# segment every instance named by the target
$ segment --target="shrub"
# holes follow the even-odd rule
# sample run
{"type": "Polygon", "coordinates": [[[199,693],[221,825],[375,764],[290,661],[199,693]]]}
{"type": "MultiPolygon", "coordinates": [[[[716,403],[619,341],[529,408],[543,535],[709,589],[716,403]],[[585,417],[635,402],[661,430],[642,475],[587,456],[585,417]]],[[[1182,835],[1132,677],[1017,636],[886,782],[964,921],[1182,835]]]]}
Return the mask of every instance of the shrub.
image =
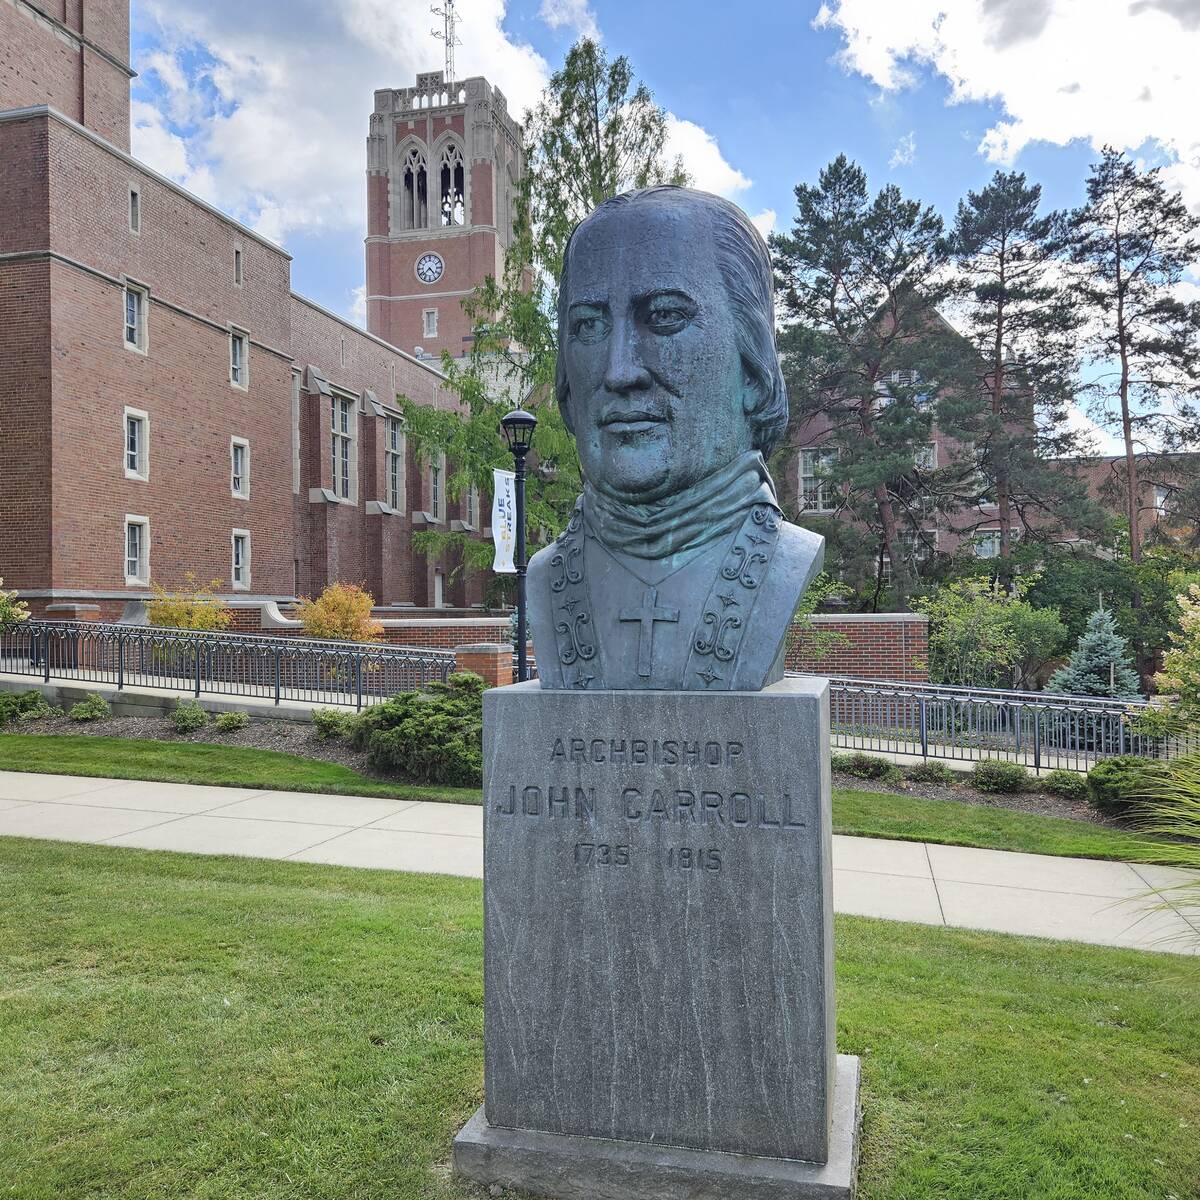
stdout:
{"type": "Polygon", "coordinates": [[[170,719],[176,731],[181,734],[194,732],[207,724],[209,719],[207,711],[195,699],[179,703],[170,715],[170,719]]]}
{"type": "Polygon", "coordinates": [[[311,719],[317,737],[322,740],[330,740],[350,737],[358,719],[355,713],[333,709],[313,709],[311,719]]]}
{"type": "Polygon", "coordinates": [[[0,577],[0,632],[8,630],[20,622],[28,619],[30,614],[26,603],[18,598],[17,592],[4,590],[2,586],[4,580],[0,577]]]}
{"type": "Polygon", "coordinates": [[[1053,769],[1041,780],[1040,785],[1043,791],[1070,800],[1086,800],[1088,793],[1086,777],[1075,771],[1063,769],[1053,769]]]}
{"type": "Polygon", "coordinates": [[[1011,794],[1027,790],[1029,785],[1029,777],[1025,767],[1020,764],[996,759],[987,759],[976,762],[972,772],[972,782],[975,788],[981,792],[1011,794]]]}
{"type": "Polygon", "coordinates": [[[186,589],[174,593],[168,592],[157,583],[150,583],[155,597],[146,604],[149,622],[152,626],[207,631],[227,630],[233,619],[232,612],[220,604],[215,594],[221,583],[219,579],[198,587],[194,572],[188,572],[185,576],[186,589]]]}
{"type": "Polygon", "coordinates": [[[1101,760],[1093,766],[1087,776],[1088,799],[1091,805],[1106,815],[1119,816],[1126,814],[1134,805],[1147,781],[1147,761],[1136,756],[1126,755],[1101,760]]]}
{"type": "Polygon", "coordinates": [[[373,597],[357,585],[334,583],[327,586],[317,599],[302,598],[297,613],[306,635],[311,637],[362,642],[376,642],[382,640],[383,624],[370,616],[375,603],[373,597]]]}
{"type": "Polygon", "coordinates": [[[909,768],[904,773],[906,778],[913,782],[930,784],[951,785],[957,781],[957,775],[953,770],[942,763],[934,761],[926,761],[909,768]]]}
{"type": "Polygon", "coordinates": [[[485,685],[481,677],[468,673],[455,673],[444,683],[431,684],[424,691],[404,693],[369,708],[354,721],[352,739],[354,746],[366,749],[371,767],[415,781],[476,787],[482,783],[482,695],[485,685]]]}
{"type": "Polygon", "coordinates": [[[0,693],[0,727],[14,720],[27,721],[49,716],[61,715],[61,710],[50,705],[39,692],[32,690],[20,693],[0,693]]]}
{"type": "Polygon", "coordinates": [[[875,780],[887,783],[897,783],[902,777],[899,768],[892,762],[881,757],[858,752],[847,754],[835,754],[831,756],[832,768],[857,778],[875,780]]]}
{"type": "MultiPolygon", "coordinates": [[[[1200,753],[1193,753],[1147,768],[1140,784],[1139,808],[1145,819],[1138,830],[1170,840],[1155,846],[1156,857],[1161,855],[1175,866],[1200,871],[1200,753]]],[[[1171,888],[1164,894],[1168,903],[1190,909],[1200,904],[1200,873],[1189,882],[1185,881],[1177,888],[1171,888]]]]}
{"type": "Polygon", "coordinates": [[[250,720],[249,714],[241,711],[219,713],[215,718],[215,728],[221,733],[231,733],[248,727],[250,720]]]}
{"type": "Polygon", "coordinates": [[[78,722],[88,722],[105,719],[111,714],[110,706],[99,693],[89,693],[85,698],[71,707],[68,714],[70,720],[78,722]]]}

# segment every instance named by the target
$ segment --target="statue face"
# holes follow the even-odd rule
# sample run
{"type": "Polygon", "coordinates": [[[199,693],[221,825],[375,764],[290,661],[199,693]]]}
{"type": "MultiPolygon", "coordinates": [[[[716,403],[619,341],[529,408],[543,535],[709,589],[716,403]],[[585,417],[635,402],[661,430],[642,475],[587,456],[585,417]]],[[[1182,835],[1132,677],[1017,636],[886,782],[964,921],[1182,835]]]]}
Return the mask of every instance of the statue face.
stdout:
{"type": "Polygon", "coordinates": [[[734,317],[716,261],[707,218],[681,205],[656,204],[613,209],[590,221],[572,242],[565,300],[567,329],[561,332],[572,419],[583,471],[593,486],[624,499],[642,502],[660,499],[688,487],[750,449],[752,438],[745,411],[753,405],[753,384],[744,369],[736,343],[734,317]]]}

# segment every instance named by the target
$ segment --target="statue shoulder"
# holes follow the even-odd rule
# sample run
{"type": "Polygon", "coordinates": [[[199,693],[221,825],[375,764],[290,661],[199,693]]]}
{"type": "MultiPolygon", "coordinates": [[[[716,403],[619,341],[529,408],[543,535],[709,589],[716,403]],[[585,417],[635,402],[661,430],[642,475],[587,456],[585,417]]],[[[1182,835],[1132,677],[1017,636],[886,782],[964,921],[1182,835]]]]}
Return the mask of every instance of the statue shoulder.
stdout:
{"type": "Polygon", "coordinates": [[[780,537],[776,553],[780,556],[792,571],[802,571],[806,585],[822,569],[823,563],[825,540],[823,536],[812,531],[785,521],[781,524],[780,537]]]}

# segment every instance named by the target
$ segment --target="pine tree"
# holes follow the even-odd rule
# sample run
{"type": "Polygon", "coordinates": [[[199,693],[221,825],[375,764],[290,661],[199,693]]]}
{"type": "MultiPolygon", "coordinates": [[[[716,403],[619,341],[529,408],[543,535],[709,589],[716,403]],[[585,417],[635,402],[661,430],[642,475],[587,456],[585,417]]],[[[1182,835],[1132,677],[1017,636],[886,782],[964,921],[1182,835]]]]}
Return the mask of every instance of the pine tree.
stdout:
{"type": "Polygon", "coordinates": [[[1089,620],[1087,630],[1081,635],[1065,666],[1056,671],[1047,683],[1045,691],[1055,693],[1126,698],[1139,696],[1139,677],[1132,664],[1128,642],[1117,631],[1112,614],[1101,606],[1089,620]]]}
{"type": "Polygon", "coordinates": [[[801,427],[837,456],[832,486],[845,515],[861,520],[873,533],[872,557],[885,552],[891,564],[896,598],[903,600],[916,584],[922,534],[938,513],[952,511],[962,498],[945,485],[957,476],[952,464],[938,463],[935,470],[926,457],[939,406],[964,383],[964,342],[940,317],[936,307],[954,291],[942,221],[932,208],[904,198],[894,185],[870,198],[864,172],[842,154],[821,171],[817,184],[796,186],[797,210],[790,233],[771,238],[786,323],[779,339],[795,426],[801,427]]]}
{"type": "Polygon", "coordinates": [[[1061,214],[1039,215],[1041,186],[1028,184],[1023,174],[998,172],[981,192],[971,192],[958,206],[952,239],[955,261],[966,287],[965,334],[975,351],[977,385],[941,407],[942,430],[973,446],[983,494],[996,511],[981,514],[977,525],[999,520],[999,556],[1002,575],[1009,577],[1014,532],[1044,540],[1069,527],[1074,532],[1101,530],[1106,523],[1103,510],[1088,500],[1086,486],[1054,460],[1080,454],[1088,448],[1067,418],[1075,390],[1077,309],[1075,294],[1063,284],[1061,214]]]}
{"type": "MultiPolygon", "coordinates": [[[[499,435],[499,419],[518,398],[538,416],[526,496],[527,525],[534,542],[543,529],[554,537],[565,524],[581,486],[577,453],[556,405],[546,400],[552,393],[557,353],[557,287],[566,243],[574,227],[602,201],[621,192],[658,183],[689,183],[681,162],[665,157],[666,115],[623,55],[610,61],[602,47],[587,38],[574,45],[535,108],[525,116],[524,175],[514,203],[514,233],[500,278],[488,277],[462,305],[476,327],[471,352],[459,363],[442,356],[449,383],[469,410],[465,416],[403,402],[410,442],[421,458],[442,450],[453,467],[446,486],[453,497],[472,485],[490,495],[493,468],[511,468],[511,458],[499,435]]],[[[491,546],[466,534],[423,531],[414,535],[414,548],[429,555],[456,546],[468,562],[483,567],[491,560],[491,546]]]]}

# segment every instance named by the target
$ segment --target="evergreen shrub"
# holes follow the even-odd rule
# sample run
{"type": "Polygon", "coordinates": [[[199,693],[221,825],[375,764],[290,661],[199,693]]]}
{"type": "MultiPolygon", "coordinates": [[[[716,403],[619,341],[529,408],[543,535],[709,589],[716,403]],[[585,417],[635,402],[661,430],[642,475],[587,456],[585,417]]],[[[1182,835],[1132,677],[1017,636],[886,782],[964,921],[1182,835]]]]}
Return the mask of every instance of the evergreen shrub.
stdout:
{"type": "Polygon", "coordinates": [[[1002,794],[1014,794],[1027,790],[1029,785],[1029,777],[1025,767],[1020,764],[998,759],[986,759],[976,762],[972,772],[972,784],[980,792],[1002,794]]]}
{"type": "Polygon", "coordinates": [[[1040,782],[1041,789],[1047,793],[1067,799],[1083,801],[1087,799],[1088,789],[1086,777],[1075,771],[1064,769],[1053,769],[1040,782]]]}
{"type": "Polygon", "coordinates": [[[1093,766],[1087,776],[1088,799],[1091,805],[1104,814],[1111,816],[1121,816],[1126,814],[1135,806],[1147,782],[1148,761],[1130,754],[1101,760],[1093,766]]]}
{"type": "Polygon", "coordinates": [[[897,783],[902,777],[899,768],[892,762],[881,757],[859,752],[846,754],[832,754],[831,759],[832,769],[851,775],[857,778],[875,780],[888,783],[897,783]]]}
{"type": "Polygon", "coordinates": [[[192,733],[208,724],[209,714],[196,700],[188,700],[178,704],[170,715],[170,719],[176,731],[181,734],[192,733]]]}
{"type": "Polygon", "coordinates": [[[906,778],[913,782],[949,786],[957,782],[957,773],[942,763],[934,761],[926,761],[906,769],[904,773],[906,778]]]}
{"type": "Polygon", "coordinates": [[[217,730],[222,733],[236,732],[249,726],[250,720],[249,714],[242,711],[234,711],[232,712],[224,712],[217,715],[214,722],[217,730]]]}
{"type": "Polygon", "coordinates": [[[355,713],[333,709],[313,709],[311,719],[317,737],[322,740],[330,740],[348,737],[353,733],[358,718],[355,713]]]}
{"type": "Polygon", "coordinates": [[[1055,672],[1047,682],[1045,691],[1053,693],[1123,698],[1134,698],[1140,694],[1138,675],[1131,663],[1128,642],[1117,630],[1113,614],[1100,607],[1089,619],[1087,629],[1080,637],[1066,665],[1055,672]]]}
{"type": "Polygon", "coordinates": [[[85,698],[72,706],[68,714],[70,720],[78,722],[88,722],[105,719],[110,716],[111,711],[109,705],[99,693],[89,693],[85,698]]]}
{"type": "Polygon", "coordinates": [[[367,751],[369,763],[374,769],[417,782],[464,786],[480,786],[482,782],[482,694],[486,686],[480,676],[464,672],[452,674],[446,684],[435,683],[418,692],[402,693],[363,712],[353,723],[352,744],[367,751]]]}
{"type": "Polygon", "coordinates": [[[0,693],[0,727],[12,721],[27,721],[49,716],[61,715],[61,709],[51,706],[39,692],[32,690],[20,693],[0,693]]]}

